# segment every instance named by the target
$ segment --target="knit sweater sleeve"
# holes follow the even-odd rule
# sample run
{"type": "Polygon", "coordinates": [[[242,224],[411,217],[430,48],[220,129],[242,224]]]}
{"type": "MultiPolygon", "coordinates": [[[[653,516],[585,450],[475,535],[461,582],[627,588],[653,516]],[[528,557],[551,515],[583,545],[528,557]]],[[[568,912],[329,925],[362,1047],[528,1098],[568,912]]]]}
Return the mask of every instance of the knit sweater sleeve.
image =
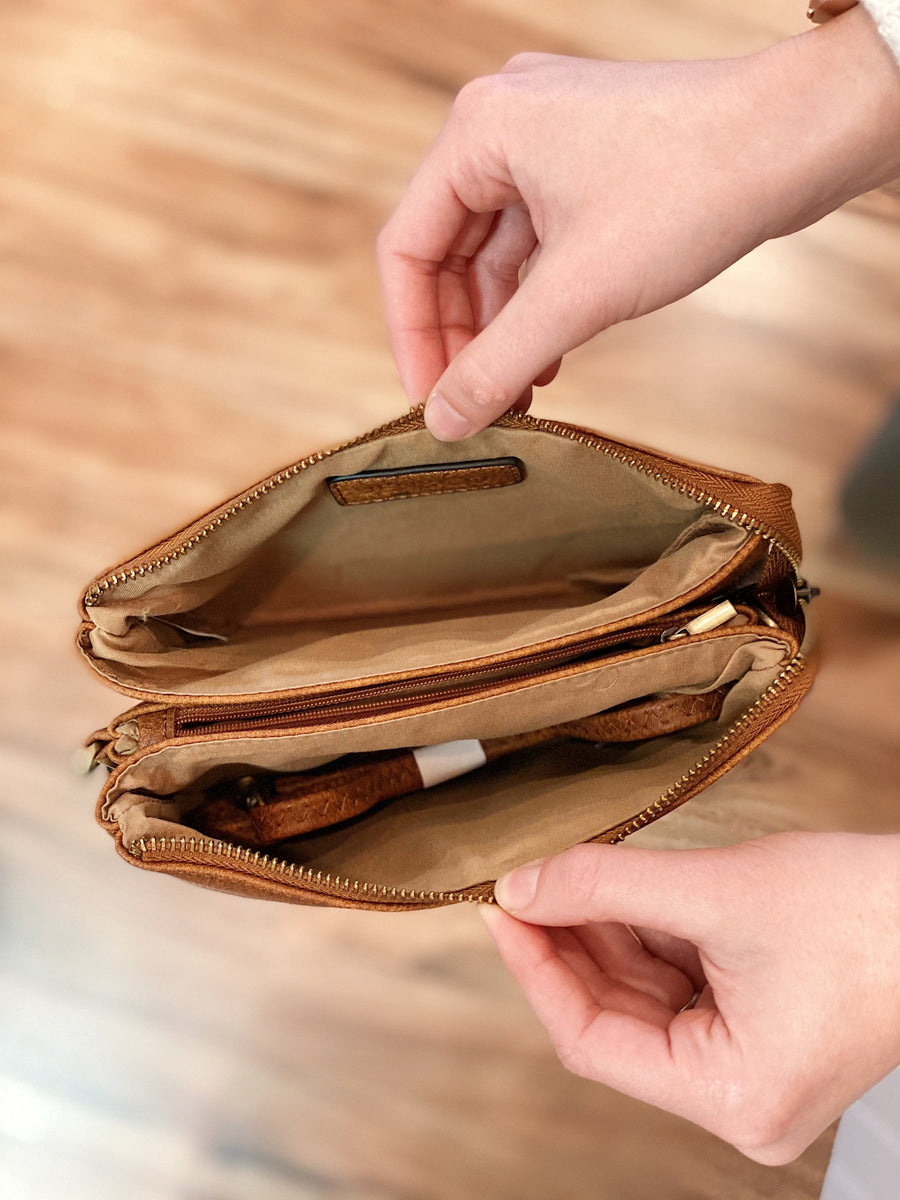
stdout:
{"type": "Polygon", "coordinates": [[[900,0],[863,0],[864,5],[874,20],[880,34],[900,63],[900,0]]]}

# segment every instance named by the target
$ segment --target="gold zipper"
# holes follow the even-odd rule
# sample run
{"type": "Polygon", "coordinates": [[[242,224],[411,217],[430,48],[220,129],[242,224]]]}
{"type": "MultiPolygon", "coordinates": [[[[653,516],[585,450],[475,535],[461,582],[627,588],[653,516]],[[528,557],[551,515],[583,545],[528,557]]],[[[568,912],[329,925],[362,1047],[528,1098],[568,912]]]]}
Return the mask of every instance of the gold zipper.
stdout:
{"type": "MultiPolygon", "coordinates": [[[[84,607],[96,606],[110,588],[158,570],[188,552],[238,512],[309,467],[340,452],[379,438],[423,428],[421,417],[425,405],[420,405],[408,414],[369,433],[333,448],[317,452],[270,477],[258,486],[245,492],[235,503],[225,508],[182,543],[172,548],[164,555],[105,577],[90,585],[84,597],[84,607]]],[[[629,467],[712,509],[733,523],[760,536],[784,554],[796,571],[800,568],[800,555],[778,533],[748,514],[705,491],[686,484],[675,477],[659,471],[642,459],[640,452],[627,454],[604,439],[578,427],[518,413],[507,413],[496,423],[501,426],[537,428],[588,446],[629,467]]]]}
{"type": "Polygon", "coordinates": [[[577,427],[540,418],[528,418],[529,422],[544,430],[590,446],[634,469],[713,510],[732,522],[758,535],[775,547],[786,557],[796,571],[800,570],[801,560],[799,553],[776,532],[759,520],[703,490],[689,485],[648,465],[639,451],[633,454],[625,454],[618,448],[577,427]]]}
{"type": "MultiPolygon", "coordinates": [[[[345,878],[225,842],[198,836],[152,837],[132,840],[128,851],[137,858],[157,861],[176,862],[180,860],[167,857],[157,858],[151,856],[181,853],[201,854],[254,868],[253,872],[267,879],[290,881],[315,894],[329,897],[430,905],[464,902],[493,902],[493,881],[452,891],[426,890],[397,887],[345,878]]],[[[804,656],[799,654],[790,661],[762,694],[729,728],[709,751],[655,801],[622,826],[616,828],[611,842],[618,842],[655,820],[677,804],[682,793],[699,782],[712,768],[735,737],[760,716],[765,707],[807,666],[804,656]]]]}
{"type": "Polygon", "coordinates": [[[271,476],[256,487],[249,489],[231,505],[216,512],[215,516],[186,540],[155,560],[144,561],[138,566],[114,573],[90,585],[84,597],[84,607],[95,606],[102,598],[103,592],[130,579],[144,576],[167,565],[187,552],[237,513],[291,478],[295,477],[311,466],[340,452],[368,442],[380,437],[421,428],[421,422],[414,419],[414,414],[424,412],[424,404],[417,409],[411,409],[409,413],[368,433],[332,448],[317,452],[271,476]]]}
{"type": "Polygon", "coordinates": [[[671,621],[678,612],[667,614],[666,619],[601,635],[567,647],[524,655],[492,667],[477,667],[337,692],[236,705],[229,704],[176,708],[173,721],[173,737],[184,736],[202,731],[233,732],[248,728],[290,728],[300,720],[306,726],[367,713],[375,706],[385,712],[434,700],[449,700],[463,697],[493,683],[532,679],[561,665],[579,662],[588,654],[606,647],[623,648],[647,638],[674,640],[676,636],[709,632],[738,615],[746,615],[751,625],[755,617],[754,609],[744,605],[736,607],[727,601],[728,613],[708,627],[696,630],[691,627],[708,611],[701,606],[692,606],[684,611],[685,624],[672,626],[671,621]],[[437,690],[416,691],[417,688],[457,683],[472,680],[461,687],[442,686],[437,690]],[[540,669],[519,674],[519,669],[537,665],[540,669]]]}
{"type": "MultiPolygon", "coordinates": [[[[659,636],[661,643],[711,632],[737,615],[746,616],[748,624],[739,628],[744,631],[765,619],[760,610],[742,603],[734,606],[729,601],[727,614],[722,603],[711,611],[695,605],[682,611],[682,618],[697,612],[699,616],[679,627],[667,624],[673,616],[625,631],[601,635],[577,646],[525,656],[514,661],[517,668],[535,661],[548,664],[535,671],[500,674],[501,665],[489,671],[476,668],[442,676],[432,676],[377,686],[371,690],[357,689],[256,702],[247,705],[209,704],[188,708],[171,707],[158,702],[144,702],[115,718],[109,726],[92,734],[73,758],[73,769],[87,775],[99,762],[113,768],[139,748],[145,751],[163,740],[210,735],[253,732],[262,729],[308,729],[355,716],[370,716],[377,704],[377,716],[413,708],[424,703],[462,699],[481,692],[493,683],[517,681],[530,682],[563,666],[581,662],[588,652],[602,649],[605,642],[615,650],[659,636]],[[475,674],[480,677],[465,686],[422,692],[413,689],[433,681],[451,683],[475,674]],[[145,715],[154,715],[171,710],[171,719],[151,733],[140,726],[145,715]],[[687,628],[710,613],[723,614],[710,627],[696,631],[687,628]],[[113,744],[116,753],[110,758],[108,747],[113,744]],[[621,638],[623,632],[632,634],[631,638],[621,638]]],[[[766,619],[776,630],[780,627],[766,619]]]]}
{"type": "Polygon", "coordinates": [[[779,694],[792,680],[795,675],[806,667],[804,654],[799,653],[786,666],[752,706],[742,714],[708,752],[657,800],[617,830],[612,842],[616,843],[649,824],[674,806],[682,792],[688,787],[699,781],[698,776],[746,724],[757,717],[762,708],[779,694]]]}

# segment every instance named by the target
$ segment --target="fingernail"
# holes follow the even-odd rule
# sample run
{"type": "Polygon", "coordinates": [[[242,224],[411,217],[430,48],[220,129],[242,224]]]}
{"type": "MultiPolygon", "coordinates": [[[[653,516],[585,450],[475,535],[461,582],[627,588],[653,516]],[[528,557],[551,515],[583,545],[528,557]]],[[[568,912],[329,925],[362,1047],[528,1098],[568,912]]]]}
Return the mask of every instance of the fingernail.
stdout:
{"type": "Polygon", "coordinates": [[[452,441],[465,437],[473,432],[473,427],[469,419],[460,414],[440,393],[435,392],[428,399],[425,409],[425,423],[430,432],[440,440],[452,441]]]}
{"type": "Polygon", "coordinates": [[[501,877],[495,885],[495,896],[499,904],[508,912],[515,913],[527,907],[534,899],[536,892],[538,879],[544,860],[540,859],[515,870],[501,877]]]}

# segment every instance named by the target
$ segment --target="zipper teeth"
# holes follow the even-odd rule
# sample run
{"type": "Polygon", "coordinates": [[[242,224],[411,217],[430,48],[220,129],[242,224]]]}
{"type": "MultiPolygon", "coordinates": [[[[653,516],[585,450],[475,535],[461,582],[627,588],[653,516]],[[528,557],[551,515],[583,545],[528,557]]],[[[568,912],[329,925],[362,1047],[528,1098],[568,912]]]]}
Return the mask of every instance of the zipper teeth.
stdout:
{"type": "Polygon", "coordinates": [[[744,712],[729,728],[718,742],[674,784],[653,803],[619,829],[611,842],[616,843],[649,824],[675,804],[681,794],[712,761],[719,756],[733,738],[776,696],[789,684],[797,673],[805,668],[806,662],[803,654],[798,654],[788,664],[751,707],[744,712]]]}
{"type": "MultiPolygon", "coordinates": [[[[320,451],[280,472],[245,494],[184,542],[159,558],[108,576],[91,585],[84,598],[85,607],[95,606],[110,588],[158,570],[184,554],[233,516],[267,493],[309,467],[339,452],[391,433],[420,428],[419,416],[425,409],[421,404],[408,414],[369,434],[328,450],[320,451]]],[[[736,524],[757,534],[781,551],[797,571],[800,567],[800,557],[782,538],[750,515],[702,490],[685,484],[642,463],[640,459],[574,427],[541,418],[529,417],[523,414],[506,414],[498,423],[504,425],[530,425],[588,446],[625,465],[712,509],[736,524]]]]}
{"type": "Polygon", "coordinates": [[[635,456],[624,453],[618,448],[583,433],[574,427],[541,418],[530,418],[531,422],[543,429],[577,442],[587,445],[669,487],[677,492],[701,503],[733,522],[760,536],[784,554],[796,571],[800,569],[801,561],[795,549],[757,519],[701,489],[690,486],[648,466],[635,456]]]}
{"type": "Polygon", "coordinates": [[[159,558],[108,576],[91,584],[84,598],[85,608],[97,605],[106,591],[113,587],[160,569],[186,553],[229,519],[261,497],[313,465],[330,457],[339,452],[368,442],[389,433],[418,428],[420,423],[414,419],[416,412],[424,412],[424,405],[373,432],[326,450],[317,452],[283,470],[247,492],[184,542],[159,558]]]}
{"type": "MultiPolygon", "coordinates": [[[[141,859],[145,853],[192,852],[205,854],[252,866],[272,877],[290,879],[322,894],[338,892],[354,898],[419,903],[494,902],[492,893],[483,885],[448,892],[395,887],[345,878],[222,841],[200,837],[152,837],[133,840],[128,849],[133,856],[141,859]]],[[[611,841],[618,842],[650,823],[676,804],[679,796],[723,751],[738,733],[806,667],[804,656],[799,653],[781,672],[757,700],[734,722],[713,747],[655,801],[618,830],[611,841]]]]}
{"type": "MultiPolygon", "coordinates": [[[[386,700],[389,704],[393,696],[399,704],[410,699],[401,693],[412,691],[426,681],[421,679],[379,686],[368,695],[361,697],[362,702],[354,705],[348,701],[349,692],[340,697],[304,700],[287,700],[273,704],[261,703],[264,708],[228,709],[236,723],[244,718],[265,720],[268,716],[285,719],[302,715],[311,709],[339,710],[341,715],[367,711],[370,706],[386,700]]],[[[202,716],[208,709],[199,708],[187,711],[176,720],[179,731],[188,727],[192,730],[209,725],[219,728],[223,725],[217,717],[202,716]]],[[[451,683],[481,674],[489,677],[484,680],[476,679],[469,687],[478,688],[483,683],[491,684],[492,668],[474,668],[440,677],[438,682],[451,683]]],[[[553,660],[575,655],[580,648],[567,648],[544,656],[534,655],[517,659],[514,665],[529,665],[530,660],[547,661],[552,669],[553,660]]],[[[416,693],[412,700],[417,701],[445,697],[446,689],[416,693]]],[[[499,678],[496,682],[505,682],[517,676],[499,678]]],[[[498,666],[492,671],[499,672],[503,669],[498,666]]]]}
{"type": "Polygon", "coordinates": [[[166,566],[187,552],[238,512],[288,479],[295,476],[313,464],[327,457],[336,451],[319,452],[275,476],[241,498],[222,512],[183,543],[159,558],[99,580],[90,587],[84,598],[85,607],[96,606],[106,591],[128,580],[143,577],[166,566]]]}
{"type": "Polygon", "coordinates": [[[463,889],[449,892],[395,887],[349,879],[320,870],[316,870],[230,843],[201,837],[152,837],[133,840],[129,847],[130,854],[140,859],[146,853],[172,851],[193,852],[222,857],[235,863],[243,863],[267,872],[269,876],[284,877],[317,889],[336,889],[361,898],[422,902],[480,902],[485,898],[475,890],[463,889]]]}
{"type": "Polygon", "coordinates": [[[376,689],[360,703],[354,704],[346,699],[312,699],[308,702],[287,700],[272,705],[264,703],[264,711],[247,706],[244,710],[228,708],[228,719],[207,715],[213,707],[186,710],[176,721],[176,735],[191,733],[210,727],[225,732],[245,727],[240,723],[245,720],[257,722],[288,721],[294,717],[315,720],[317,713],[309,710],[326,710],[321,715],[326,719],[365,713],[374,705],[394,702],[399,706],[411,700],[415,703],[437,699],[453,698],[495,683],[533,679],[538,675],[555,669],[558,661],[577,661],[583,653],[618,645],[623,633],[633,633],[635,638],[652,637],[670,627],[672,613],[666,621],[656,621],[632,630],[617,631],[580,644],[548,652],[529,655],[515,660],[515,667],[547,662],[546,668],[521,675],[501,676],[495,680],[489,677],[503,668],[473,668],[439,677],[439,683],[451,683],[483,674],[487,679],[475,679],[464,689],[446,689],[414,693],[412,697],[404,695],[423,683],[422,679],[384,685],[376,689]]]}

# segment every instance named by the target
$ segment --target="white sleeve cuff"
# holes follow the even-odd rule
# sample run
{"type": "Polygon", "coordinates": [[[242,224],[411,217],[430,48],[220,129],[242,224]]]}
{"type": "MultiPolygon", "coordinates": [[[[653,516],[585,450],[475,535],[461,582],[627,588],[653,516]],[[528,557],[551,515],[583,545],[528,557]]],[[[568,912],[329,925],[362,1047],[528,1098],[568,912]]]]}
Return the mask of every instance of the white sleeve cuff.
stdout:
{"type": "Polygon", "coordinates": [[[900,64],[900,0],[863,0],[864,5],[872,17],[880,34],[892,51],[900,64]]]}

